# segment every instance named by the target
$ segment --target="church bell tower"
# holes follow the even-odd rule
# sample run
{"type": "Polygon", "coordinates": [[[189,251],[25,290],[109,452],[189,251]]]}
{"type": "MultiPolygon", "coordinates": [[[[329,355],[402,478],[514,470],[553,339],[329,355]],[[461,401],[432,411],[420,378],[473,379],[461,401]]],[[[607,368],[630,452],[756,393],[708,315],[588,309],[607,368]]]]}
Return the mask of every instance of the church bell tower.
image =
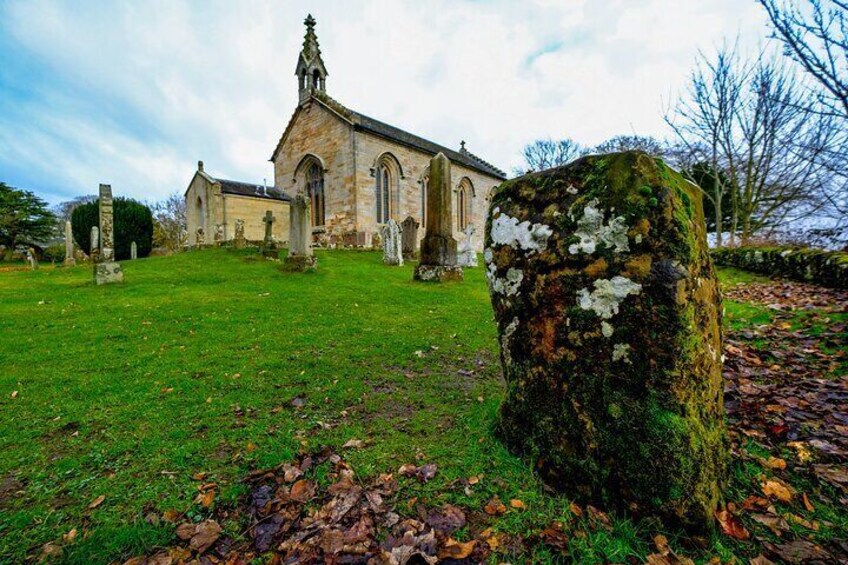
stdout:
{"type": "Polygon", "coordinates": [[[303,104],[308,101],[311,95],[318,92],[325,92],[325,87],[327,72],[322,59],[315,30],[316,20],[310,14],[304,21],[306,28],[302,51],[299,56],[295,74],[298,78],[299,86],[299,104],[303,104]]]}

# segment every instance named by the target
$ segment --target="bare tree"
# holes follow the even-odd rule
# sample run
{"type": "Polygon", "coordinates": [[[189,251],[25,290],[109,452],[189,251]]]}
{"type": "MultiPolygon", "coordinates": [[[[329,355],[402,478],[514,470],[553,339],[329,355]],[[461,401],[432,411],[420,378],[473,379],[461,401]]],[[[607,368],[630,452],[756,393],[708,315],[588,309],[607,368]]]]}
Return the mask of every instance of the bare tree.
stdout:
{"type": "Polygon", "coordinates": [[[660,157],[665,157],[669,149],[665,143],[652,137],[635,135],[619,135],[609,139],[591,149],[593,153],[610,153],[633,150],[643,151],[653,156],[660,157]]]}
{"type": "Polygon", "coordinates": [[[823,89],[820,102],[825,110],[843,119],[848,119],[848,3],[842,0],[758,0],[765,9],[774,28],[774,36],[783,44],[786,54],[799,63],[823,89]]]}
{"type": "Polygon", "coordinates": [[[551,139],[538,140],[525,146],[522,153],[525,163],[525,168],[514,171],[519,175],[525,173],[544,170],[565,165],[582,154],[583,150],[579,144],[568,138],[555,141],[551,139]]]}
{"type": "Polygon", "coordinates": [[[721,244],[725,195],[730,194],[731,219],[730,232],[732,245],[737,232],[745,243],[757,232],[816,212],[822,207],[822,190],[833,179],[827,168],[828,156],[836,143],[838,131],[831,116],[810,113],[810,92],[780,60],[761,52],[753,61],[741,60],[735,47],[724,46],[713,59],[701,54],[688,91],[665,117],[682,142],[691,149],[696,158],[718,173],[705,194],[714,206],[717,244],[721,244]]]}
{"type": "Polygon", "coordinates": [[[162,247],[172,251],[179,251],[185,243],[184,238],[184,231],[186,227],[186,210],[184,197],[178,193],[173,193],[161,201],[151,205],[154,215],[154,247],[162,247]]]}

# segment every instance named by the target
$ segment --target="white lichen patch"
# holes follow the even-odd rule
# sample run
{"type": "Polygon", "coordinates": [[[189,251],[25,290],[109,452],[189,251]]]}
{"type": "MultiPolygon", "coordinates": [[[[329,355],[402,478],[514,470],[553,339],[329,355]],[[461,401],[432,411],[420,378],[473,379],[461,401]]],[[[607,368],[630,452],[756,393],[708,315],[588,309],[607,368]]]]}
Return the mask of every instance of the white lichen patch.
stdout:
{"type": "MultiPolygon", "coordinates": [[[[515,248],[516,246],[532,254],[545,248],[549,238],[553,232],[549,226],[539,223],[532,223],[528,221],[519,222],[517,218],[511,217],[505,214],[500,214],[492,220],[491,239],[494,244],[505,245],[515,248]]],[[[493,212],[493,217],[498,211],[497,207],[493,212]]]]}
{"type": "Polygon", "coordinates": [[[575,195],[578,193],[578,189],[571,184],[568,184],[570,185],[566,188],[566,192],[570,194],[575,195]]]}
{"type": "Polygon", "coordinates": [[[593,311],[603,319],[609,319],[619,312],[619,305],[627,296],[632,294],[636,295],[641,292],[642,286],[623,276],[616,276],[611,279],[601,279],[594,281],[594,290],[590,293],[587,287],[578,291],[577,295],[580,308],[593,311]]]}
{"type": "Polygon", "coordinates": [[[510,296],[517,293],[523,280],[524,275],[521,270],[513,268],[509,268],[505,278],[498,277],[496,268],[494,264],[490,264],[487,273],[486,272],[493,293],[498,293],[510,296]]]}
{"type": "Polygon", "coordinates": [[[517,329],[519,324],[519,319],[515,316],[512,321],[505,327],[501,339],[501,347],[503,355],[504,363],[508,366],[512,364],[512,360],[510,350],[510,339],[517,329]]]}
{"type": "Polygon", "coordinates": [[[604,226],[604,212],[597,207],[598,199],[593,199],[584,207],[582,217],[577,220],[577,228],[574,233],[581,241],[569,246],[569,253],[576,254],[583,252],[590,254],[594,253],[598,244],[602,243],[607,247],[617,252],[629,251],[626,222],[623,216],[614,217],[604,226]]]}
{"type": "Polygon", "coordinates": [[[486,248],[484,251],[484,261],[488,264],[492,263],[493,257],[493,252],[491,248],[486,248]]]}
{"type": "Polygon", "coordinates": [[[601,324],[601,331],[603,336],[607,338],[611,337],[613,333],[613,327],[608,322],[604,321],[601,324]]]}
{"type": "Polygon", "coordinates": [[[632,347],[628,344],[615,344],[613,349],[612,358],[613,362],[622,361],[627,363],[632,364],[632,362],[629,357],[629,353],[632,347]]]}

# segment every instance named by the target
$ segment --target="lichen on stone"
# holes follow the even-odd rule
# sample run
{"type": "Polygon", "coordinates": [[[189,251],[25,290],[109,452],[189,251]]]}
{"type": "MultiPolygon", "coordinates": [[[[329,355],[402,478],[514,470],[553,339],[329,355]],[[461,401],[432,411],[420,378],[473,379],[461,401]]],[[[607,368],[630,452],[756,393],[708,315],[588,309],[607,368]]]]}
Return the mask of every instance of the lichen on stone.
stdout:
{"type": "Polygon", "coordinates": [[[632,363],[628,355],[632,347],[628,344],[615,344],[613,349],[612,358],[613,362],[622,361],[629,364],[633,364],[632,363]]]}
{"type": "Polygon", "coordinates": [[[601,331],[603,336],[607,338],[611,337],[613,334],[613,327],[608,322],[604,321],[601,324],[601,331]]]}
{"type": "Polygon", "coordinates": [[[520,286],[524,276],[522,271],[511,267],[508,270],[504,279],[497,276],[497,270],[495,264],[489,264],[487,272],[487,277],[490,283],[492,292],[499,293],[508,296],[516,294],[520,286]]]}
{"type": "Polygon", "coordinates": [[[594,290],[590,292],[587,288],[580,289],[577,294],[579,307],[584,310],[591,310],[604,320],[609,319],[619,312],[619,304],[628,296],[632,294],[637,295],[642,291],[642,285],[634,282],[624,276],[616,276],[611,279],[601,279],[594,281],[594,290]]]}
{"type": "Polygon", "coordinates": [[[598,208],[598,199],[593,199],[584,207],[582,217],[577,220],[577,229],[574,233],[581,241],[569,246],[569,252],[576,255],[582,251],[588,254],[594,253],[598,244],[602,243],[608,248],[618,252],[629,251],[629,247],[627,235],[628,230],[625,218],[621,216],[614,217],[604,226],[604,212],[598,208]]]}
{"type": "MultiPolygon", "coordinates": [[[[501,213],[492,219],[490,236],[493,244],[517,247],[531,254],[546,247],[549,237],[554,233],[548,225],[526,221],[520,222],[515,218],[501,213]]],[[[495,208],[492,212],[493,216],[499,213],[499,209],[495,208]]]]}

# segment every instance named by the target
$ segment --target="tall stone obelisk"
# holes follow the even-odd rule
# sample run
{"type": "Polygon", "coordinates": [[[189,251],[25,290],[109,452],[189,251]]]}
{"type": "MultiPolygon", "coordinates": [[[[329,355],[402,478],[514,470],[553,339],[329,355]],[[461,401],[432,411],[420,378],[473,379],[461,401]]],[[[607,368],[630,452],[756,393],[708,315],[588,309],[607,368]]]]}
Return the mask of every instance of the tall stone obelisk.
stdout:
{"type": "Polygon", "coordinates": [[[457,266],[457,241],[453,238],[452,225],[451,162],[443,153],[439,153],[430,160],[430,170],[426,204],[427,208],[426,233],[421,245],[420,260],[414,275],[414,280],[438,282],[453,280],[461,281],[463,277],[462,267],[457,266]]]}
{"type": "Polygon", "coordinates": [[[97,285],[119,282],[123,282],[123,273],[120,265],[115,260],[113,204],[111,185],[101,184],[99,188],[99,228],[100,246],[94,268],[95,281],[97,285]]]}

